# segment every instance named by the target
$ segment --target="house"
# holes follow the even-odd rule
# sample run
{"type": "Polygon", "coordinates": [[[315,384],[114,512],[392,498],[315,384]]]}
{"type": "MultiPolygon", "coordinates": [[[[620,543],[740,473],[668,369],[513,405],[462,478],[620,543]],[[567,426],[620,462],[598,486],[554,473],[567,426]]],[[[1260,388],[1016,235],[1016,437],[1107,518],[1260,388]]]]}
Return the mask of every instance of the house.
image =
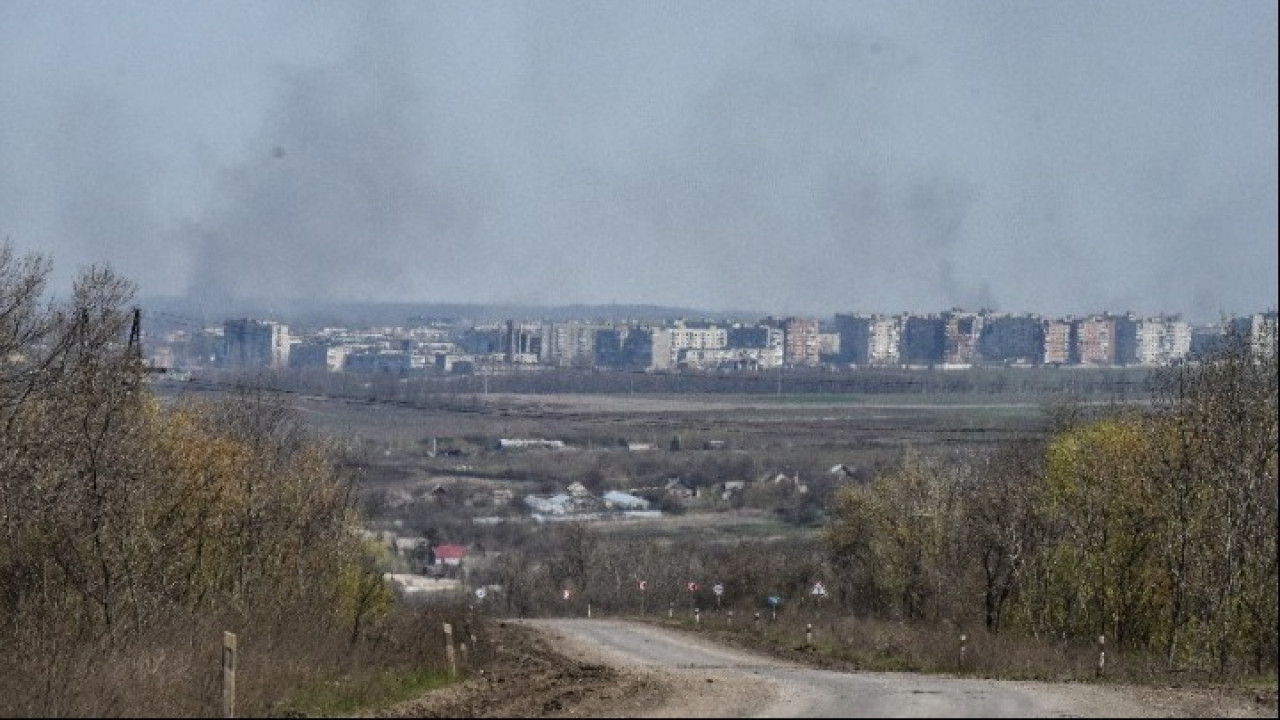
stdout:
{"type": "Polygon", "coordinates": [[[432,552],[433,564],[454,567],[460,566],[467,553],[467,547],[462,545],[445,544],[436,546],[431,548],[432,552]]]}
{"type": "Polygon", "coordinates": [[[800,480],[799,473],[797,472],[790,476],[782,472],[779,472],[774,474],[766,476],[761,482],[771,482],[775,484],[786,486],[790,485],[790,490],[800,494],[807,493],[809,489],[807,485],[800,480]]]}
{"type": "Polygon", "coordinates": [[[524,502],[535,515],[568,515],[574,508],[573,498],[565,493],[548,496],[541,496],[529,495],[524,498],[524,502]]]}
{"type": "Polygon", "coordinates": [[[726,481],[721,484],[721,495],[724,500],[730,500],[734,494],[743,492],[747,485],[747,481],[726,481]]]}
{"type": "Polygon", "coordinates": [[[533,439],[499,439],[498,444],[498,450],[537,448],[541,448],[559,450],[565,449],[566,445],[563,440],[533,439]]]}
{"type": "Polygon", "coordinates": [[[663,487],[665,492],[681,499],[686,499],[699,496],[698,490],[684,482],[678,477],[667,479],[663,487]]]}
{"type": "Polygon", "coordinates": [[[416,552],[420,548],[424,548],[427,542],[425,538],[417,537],[395,537],[393,541],[395,552],[399,554],[411,555],[416,552]]]}
{"type": "Polygon", "coordinates": [[[649,507],[649,501],[631,494],[618,491],[610,491],[603,494],[603,499],[606,509],[626,511],[636,511],[647,510],[649,507]]]}

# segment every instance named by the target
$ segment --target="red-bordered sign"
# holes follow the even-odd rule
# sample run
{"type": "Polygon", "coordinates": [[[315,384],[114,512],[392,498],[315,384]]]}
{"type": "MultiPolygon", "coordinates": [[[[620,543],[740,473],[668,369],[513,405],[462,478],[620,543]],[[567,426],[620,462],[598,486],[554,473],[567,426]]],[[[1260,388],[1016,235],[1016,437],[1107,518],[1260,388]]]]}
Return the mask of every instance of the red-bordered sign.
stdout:
{"type": "Polygon", "coordinates": [[[638,584],[639,589],[642,593],[647,590],[647,581],[641,579],[638,584]]]}
{"type": "Polygon", "coordinates": [[[696,592],[700,586],[695,582],[688,582],[687,589],[691,592],[696,592]]]}

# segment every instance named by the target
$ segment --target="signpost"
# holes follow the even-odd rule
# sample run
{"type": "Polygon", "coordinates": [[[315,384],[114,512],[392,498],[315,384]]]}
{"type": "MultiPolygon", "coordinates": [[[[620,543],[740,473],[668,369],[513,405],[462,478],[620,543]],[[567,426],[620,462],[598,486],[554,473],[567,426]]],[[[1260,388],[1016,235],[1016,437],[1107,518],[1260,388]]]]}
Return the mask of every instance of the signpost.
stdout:
{"type": "Polygon", "coordinates": [[[821,581],[817,581],[814,585],[810,592],[813,596],[818,597],[823,597],[827,595],[827,591],[825,587],[821,581]]]}
{"type": "Polygon", "coordinates": [[[772,620],[776,622],[776,612],[783,599],[776,595],[767,597],[767,601],[771,608],[772,620]]]}
{"type": "Polygon", "coordinates": [[[222,671],[222,700],[223,718],[235,718],[235,677],[237,661],[237,637],[234,633],[224,631],[223,636],[222,671]]]}
{"type": "Polygon", "coordinates": [[[713,587],[713,591],[715,595],[716,599],[717,612],[719,612],[721,605],[721,598],[724,592],[724,587],[721,583],[716,583],[713,587]]]}

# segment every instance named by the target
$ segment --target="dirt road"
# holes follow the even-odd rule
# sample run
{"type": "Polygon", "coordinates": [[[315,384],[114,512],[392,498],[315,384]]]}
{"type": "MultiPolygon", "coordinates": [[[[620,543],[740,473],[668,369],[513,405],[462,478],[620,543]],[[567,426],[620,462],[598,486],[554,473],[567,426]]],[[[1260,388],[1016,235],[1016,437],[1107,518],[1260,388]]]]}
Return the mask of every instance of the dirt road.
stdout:
{"type": "Polygon", "coordinates": [[[847,673],[819,670],[715,644],[698,637],[647,624],[603,619],[545,619],[508,622],[501,662],[469,681],[378,714],[397,717],[1158,717],[1276,717],[1274,697],[1260,703],[1249,693],[1207,690],[970,679],[908,673],[847,673]]]}
{"type": "Polygon", "coordinates": [[[651,709],[652,716],[709,717],[1030,717],[1149,716],[1148,708],[1109,688],[961,679],[906,673],[844,673],[816,670],[706,643],[696,638],[650,626],[614,620],[540,620],[531,624],[550,633],[580,657],[594,655],[604,664],[659,672],[692,692],[676,692],[664,706],[651,709]]]}

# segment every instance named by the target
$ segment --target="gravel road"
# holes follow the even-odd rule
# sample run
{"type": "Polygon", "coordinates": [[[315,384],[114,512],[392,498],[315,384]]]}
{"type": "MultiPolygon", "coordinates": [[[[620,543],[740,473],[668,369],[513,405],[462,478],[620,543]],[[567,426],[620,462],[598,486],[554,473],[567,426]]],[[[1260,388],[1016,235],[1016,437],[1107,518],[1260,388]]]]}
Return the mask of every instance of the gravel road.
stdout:
{"type": "Polygon", "coordinates": [[[910,673],[843,673],[813,669],[709,643],[699,638],[640,623],[599,619],[557,619],[522,621],[549,636],[560,651],[584,662],[597,662],[672,688],[670,693],[653,707],[629,708],[616,716],[645,717],[1120,717],[1270,716],[1246,705],[1237,710],[1218,705],[1211,714],[1189,702],[1195,699],[1142,688],[954,678],[910,673]]]}

